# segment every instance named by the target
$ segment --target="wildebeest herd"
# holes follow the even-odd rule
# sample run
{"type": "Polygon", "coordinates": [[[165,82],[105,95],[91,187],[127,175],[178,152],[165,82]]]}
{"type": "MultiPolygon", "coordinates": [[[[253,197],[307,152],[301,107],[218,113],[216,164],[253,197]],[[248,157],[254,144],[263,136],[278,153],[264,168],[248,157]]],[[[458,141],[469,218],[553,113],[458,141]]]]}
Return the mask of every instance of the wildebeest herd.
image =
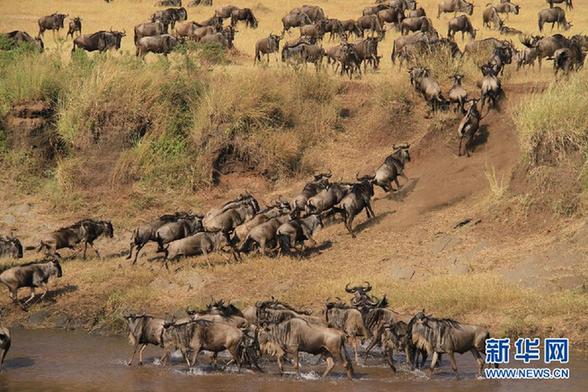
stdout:
{"type": "Polygon", "coordinates": [[[457,377],[457,367],[454,354],[471,351],[478,364],[478,374],[484,369],[485,343],[491,335],[486,327],[464,324],[451,319],[438,319],[421,311],[414,314],[401,314],[389,308],[386,296],[378,298],[370,294],[372,286],[367,282],[357,286],[345,285],[345,291],[353,296],[348,304],[338,297],[334,302],[327,298],[322,311],[314,313],[307,309],[297,309],[272,297],[241,310],[233,304],[222,301],[214,301],[201,310],[188,309],[184,318],[160,317],[144,313],[128,313],[124,315],[129,329],[129,339],[134,348],[127,365],[131,366],[138,351],[139,365],[143,365],[143,352],[148,345],[159,346],[164,350],[160,362],[164,366],[173,351],[179,350],[188,367],[196,366],[199,352],[206,351],[213,353],[212,362],[216,367],[218,353],[227,350],[230,355],[230,362],[239,367],[248,366],[255,370],[263,371],[259,361],[264,357],[275,357],[281,375],[284,371],[284,362],[290,362],[299,376],[301,369],[300,353],[319,355],[327,362],[323,378],[331,372],[337,362],[341,364],[349,379],[353,378],[353,364],[345,345],[350,344],[355,352],[355,364],[360,364],[358,349],[361,341],[367,344],[364,356],[364,366],[372,347],[381,347],[382,359],[396,373],[394,352],[403,353],[405,363],[413,370],[418,367],[424,367],[427,358],[431,356],[430,376],[437,366],[442,354],[448,355],[454,372],[457,377]]]}

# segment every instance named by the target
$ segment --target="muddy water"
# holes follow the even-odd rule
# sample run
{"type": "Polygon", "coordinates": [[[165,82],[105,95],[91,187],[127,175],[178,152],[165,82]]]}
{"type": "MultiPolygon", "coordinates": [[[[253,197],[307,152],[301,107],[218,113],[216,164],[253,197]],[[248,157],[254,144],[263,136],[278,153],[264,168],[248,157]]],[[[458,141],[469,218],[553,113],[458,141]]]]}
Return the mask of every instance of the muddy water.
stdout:
{"type": "Polygon", "coordinates": [[[58,330],[12,330],[13,345],[5,364],[6,369],[0,376],[0,391],[167,391],[200,390],[231,391],[235,390],[258,391],[371,391],[472,391],[481,392],[498,391],[513,392],[566,391],[588,391],[588,357],[585,353],[573,355],[569,365],[572,379],[566,381],[493,381],[476,379],[473,359],[469,353],[457,357],[461,378],[458,382],[453,378],[447,359],[433,379],[401,369],[395,376],[387,367],[376,365],[381,361],[376,358],[371,359],[371,365],[367,367],[356,366],[357,379],[351,382],[345,379],[342,369],[336,366],[333,376],[325,380],[317,378],[324,365],[314,366],[318,359],[309,357],[303,366],[303,376],[299,379],[291,372],[282,377],[277,374],[277,368],[272,363],[262,363],[267,373],[262,375],[246,371],[239,374],[231,366],[222,373],[209,367],[207,355],[203,354],[198,358],[202,364],[189,372],[177,357],[173,367],[156,366],[159,351],[156,347],[146,350],[146,365],[140,368],[136,367],[130,368],[124,364],[130,353],[130,347],[125,339],[116,337],[97,337],[78,332],[69,332],[58,330]]]}

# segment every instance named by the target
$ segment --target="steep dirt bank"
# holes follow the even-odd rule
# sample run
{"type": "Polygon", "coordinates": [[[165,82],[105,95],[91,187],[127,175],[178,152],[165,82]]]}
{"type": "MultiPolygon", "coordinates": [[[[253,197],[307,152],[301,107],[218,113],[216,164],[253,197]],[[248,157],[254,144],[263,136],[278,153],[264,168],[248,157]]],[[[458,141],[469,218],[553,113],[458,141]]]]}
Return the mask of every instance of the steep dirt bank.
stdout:
{"type": "MultiPolygon", "coordinates": [[[[355,220],[360,234],[352,240],[341,224],[332,224],[318,234],[319,248],[306,259],[273,259],[247,255],[243,264],[226,264],[222,258],[215,257],[215,267],[209,270],[197,259],[198,268],[190,269],[186,260],[175,264],[171,274],[162,271],[158,263],[149,261],[155,246],[146,247],[148,257],[141,257],[139,266],[133,268],[121,257],[127,249],[130,231],[118,229],[114,241],[100,240],[98,245],[108,257],[104,260],[64,261],[64,277],[55,284],[59,288],[42,303],[33,305],[29,314],[9,305],[6,297],[0,297],[8,321],[29,326],[52,325],[110,332],[121,330],[120,314],[125,309],[143,309],[160,313],[181,311],[185,306],[205,304],[210,297],[231,299],[241,306],[274,295],[296,304],[311,306],[318,310],[325,298],[345,295],[342,289],[348,281],[372,281],[377,295],[388,294],[394,309],[412,311],[425,307],[428,311],[491,326],[500,334],[551,333],[569,336],[580,342],[586,342],[587,323],[573,315],[587,306],[585,301],[587,225],[578,219],[566,221],[505,210],[504,204],[495,204],[487,174],[491,173],[507,187],[521,156],[510,109],[537,86],[507,84],[508,99],[500,113],[492,112],[482,120],[482,131],[472,158],[456,157],[455,119],[448,115],[422,119],[423,105],[417,104],[404,115],[399,113],[394,128],[387,125],[365,128],[366,114],[370,113],[369,90],[363,84],[351,82],[341,100],[342,105],[353,108],[342,125],[344,129],[320,153],[338,178],[352,179],[356,172],[372,172],[390,151],[392,143],[410,141],[412,148],[412,161],[405,170],[410,180],[399,193],[386,195],[378,188],[374,205],[377,218],[367,222],[363,214],[355,220]],[[455,227],[464,218],[472,219],[469,224],[455,227]],[[562,296],[568,303],[558,302],[562,296]]],[[[20,198],[5,192],[2,196],[7,206],[0,218],[0,230],[15,226],[27,245],[35,243],[39,234],[81,217],[77,214],[58,215],[46,212],[43,201],[20,198]]],[[[261,178],[242,174],[223,177],[218,187],[196,196],[198,209],[205,210],[247,188],[267,202],[280,195],[291,195],[302,186],[302,181],[272,186],[261,178]]],[[[98,211],[86,210],[84,215],[105,216],[116,212],[117,222],[131,228],[138,220],[124,220],[124,213],[114,205],[98,211]]],[[[193,207],[189,200],[181,200],[165,209],[193,207]]],[[[162,214],[162,210],[145,211],[145,215],[162,214]]]]}

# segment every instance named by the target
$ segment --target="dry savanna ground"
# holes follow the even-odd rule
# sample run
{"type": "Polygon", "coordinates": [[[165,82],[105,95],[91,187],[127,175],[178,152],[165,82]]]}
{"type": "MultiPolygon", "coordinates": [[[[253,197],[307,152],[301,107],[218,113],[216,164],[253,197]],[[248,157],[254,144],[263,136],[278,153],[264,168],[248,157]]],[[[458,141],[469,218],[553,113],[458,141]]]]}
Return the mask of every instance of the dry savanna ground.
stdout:
{"type": "MultiPolygon", "coordinates": [[[[71,42],[45,32],[46,54],[4,60],[0,85],[2,127],[0,192],[0,233],[14,231],[28,247],[36,244],[41,234],[87,216],[113,219],[115,240],[99,239],[97,246],[105,257],[63,261],[64,277],[51,284],[53,294],[26,313],[9,305],[8,296],[0,295],[8,320],[30,326],[40,325],[29,316],[47,310],[43,324],[121,332],[124,310],[144,310],[164,314],[207,303],[211,297],[228,299],[243,306],[272,295],[294,304],[320,308],[325,298],[346,295],[343,288],[347,282],[371,281],[376,295],[387,294],[394,310],[410,312],[423,308],[437,315],[490,326],[495,335],[570,336],[575,342],[586,344],[588,299],[586,291],[588,227],[586,220],[587,71],[582,71],[567,81],[554,84],[550,61],[542,71],[507,68],[504,78],[506,102],[483,118],[482,134],[472,158],[457,157],[455,131],[459,119],[452,113],[426,115],[426,107],[408,84],[405,71],[393,67],[389,58],[396,31],[389,31],[381,45],[382,68],[350,82],[330,72],[294,71],[272,60],[269,67],[253,67],[254,42],[270,33],[281,31],[281,16],[305,2],[320,5],[329,17],[356,18],[370,1],[216,1],[213,7],[188,8],[189,21],[211,17],[214,9],[229,3],[252,9],[260,22],[258,30],[239,26],[234,53],[227,54],[224,62],[191,67],[191,56],[174,52],[167,61],[148,54],[146,64],[133,59],[132,29],[157,9],[149,1],[0,1],[0,31],[23,30],[36,34],[38,17],[57,11],[82,16],[84,33],[102,29],[126,30],[122,52],[70,59],[71,42]],[[377,188],[374,205],[377,217],[369,222],[362,213],[356,221],[359,236],[352,240],[339,222],[333,222],[317,235],[319,246],[304,258],[245,256],[242,264],[232,264],[215,255],[211,269],[200,258],[174,263],[169,273],[162,269],[151,243],[134,269],[124,257],[133,227],[163,213],[183,209],[205,211],[248,189],[266,204],[280,196],[293,196],[313,170],[330,168],[337,179],[351,180],[356,172],[372,172],[399,141],[410,141],[412,158],[405,171],[410,179],[399,193],[387,195],[377,188]],[[58,156],[39,164],[28,154],[16,152],[16,135],[23,125],[14,108],[47,101],[52,113],[48,129],[54,130],[66,147],[58,156]],[[218,183],[207,179],[212,157],[224,164],[218,183]],[[116,137],[136,129],[141,138],[129,143],[116,137]],[[213,152],[221,150],[231,156],[221,161],[213,152]],[[456,222],[470,217],[470,223],[454,229],[456,222]],[[531,156],[547,157],[532,163],[531,156]]],[[[446,76],[459,69],[465,73],[467,89],[477,95],[478,71],[472,62],[445,64],[429,62],[445,91],[450,87],[446,76]]],[[[529,33],[537,32],[536,12],[548,6],[542,0],[520,0],[521,16],[510,15],[506,24],[529,33]]],[[[588,7],[578,1],[568,18],[574,25],[570,34],[588,31],[588,7]]],[[[419,1],[444,36],[449,15],[436,19],[436,0],[419,1]]],[[[478,1],[472,18],[481,39],[497,33],[481,29],[483,3],[478,1]]],[[[39,257],[31,250],[24,261],[39,257]]]]}

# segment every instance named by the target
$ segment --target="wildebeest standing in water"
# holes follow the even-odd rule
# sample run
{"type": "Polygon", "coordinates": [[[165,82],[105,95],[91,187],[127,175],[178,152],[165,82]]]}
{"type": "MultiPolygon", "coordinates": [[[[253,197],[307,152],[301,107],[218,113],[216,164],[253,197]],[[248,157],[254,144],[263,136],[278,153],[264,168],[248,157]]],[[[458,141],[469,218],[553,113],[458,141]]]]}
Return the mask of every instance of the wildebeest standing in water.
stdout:
{"type": "Polygon", "coordinates": [[[1,325],[0,326],[0,352],[1,350],[0,359],[0,372],[2,371],[3,365],[6,355],[10,348],[11,344],[11,338],[9,329],[1,325]]]}
{"type": "Polygon", "coordinates": [[[81,35],[82,27],[81,19],[80,17],[76,17],[69,21],[69,27],[68,31],[66,35],[66,39],[70,34],[73,40],[74,33],[78,33],[78,36],[81,35]]]}
{"type": "Polygon", "coordinates": [[[406,162],[410,162],[410,157],[409,150],[410,144],[405,143],[393,146],[394,152],[386,158],[384,162],[376,171],[374,179],[374,184],[379,186],[386,192],[393,190],[391,182],[394,181],[399,191],[400,185],[398,181],[398,176],[405,178],[408,182],[408,179],[404,173],[404,167],[406,162]]]}
{"type": "Polygon", "coordinates": [[[139,352],[139,365],[143,365],[143,352],[148,345],[163,346],[163,342],[162,338],[164,325],[165,320],[143,313],[141,314],[125,314],[124,317],[126,319],[129,330],[129,341],[134,347],[133,353],[127,364],[130,367],[138,350],[139,352]]]}
{"type": "Polygon", "coordinates": [[[64,27],[64,21],[68,14],[55,13],[50,15],[42,17],[38,19],[39,31],[38,38],[41,38],[46,30],[52,30],[53,32],[58,31],[64,27]]]}
{"type": "Polygon", "coordinates": [[[11,236],[7,237],[0,235],[0,257],[22,258],[23,256],[23,248],[21,243],[19,239],[15,237],[11,236]]]}
{"type": "Polygon", "coordinates": [[[42,288],[44,291],[40,298],[42,300],[48,292],[46,284],[51,276],[55,275],[58,277],[62,277],[62,270],[57,258],[47,262],[25,264],[27,265],[16,266],[6,270],[0,274],[0,283],[4,284],[9,290],[9,295],[13,302],[23,307],[35,298],[35,288],[42,288]],[[22,304],[18,300],[18,289],[23,287],[30,288],[31,292],[29,299],[22,304]]]}
{"type": "Polygon", "coordinates": [[[359,365],[359,360],[358,349],[360,341],[360,338],[367,339],[371,337],[371,335],[364,323],[361,312],[354,307],[346,305],[340,299],[336,302],[329,301],[327,300],[324,311],[326,320],[328,327],[337,329],[344,333],[354,350],[355,363],[359,365]]]}

